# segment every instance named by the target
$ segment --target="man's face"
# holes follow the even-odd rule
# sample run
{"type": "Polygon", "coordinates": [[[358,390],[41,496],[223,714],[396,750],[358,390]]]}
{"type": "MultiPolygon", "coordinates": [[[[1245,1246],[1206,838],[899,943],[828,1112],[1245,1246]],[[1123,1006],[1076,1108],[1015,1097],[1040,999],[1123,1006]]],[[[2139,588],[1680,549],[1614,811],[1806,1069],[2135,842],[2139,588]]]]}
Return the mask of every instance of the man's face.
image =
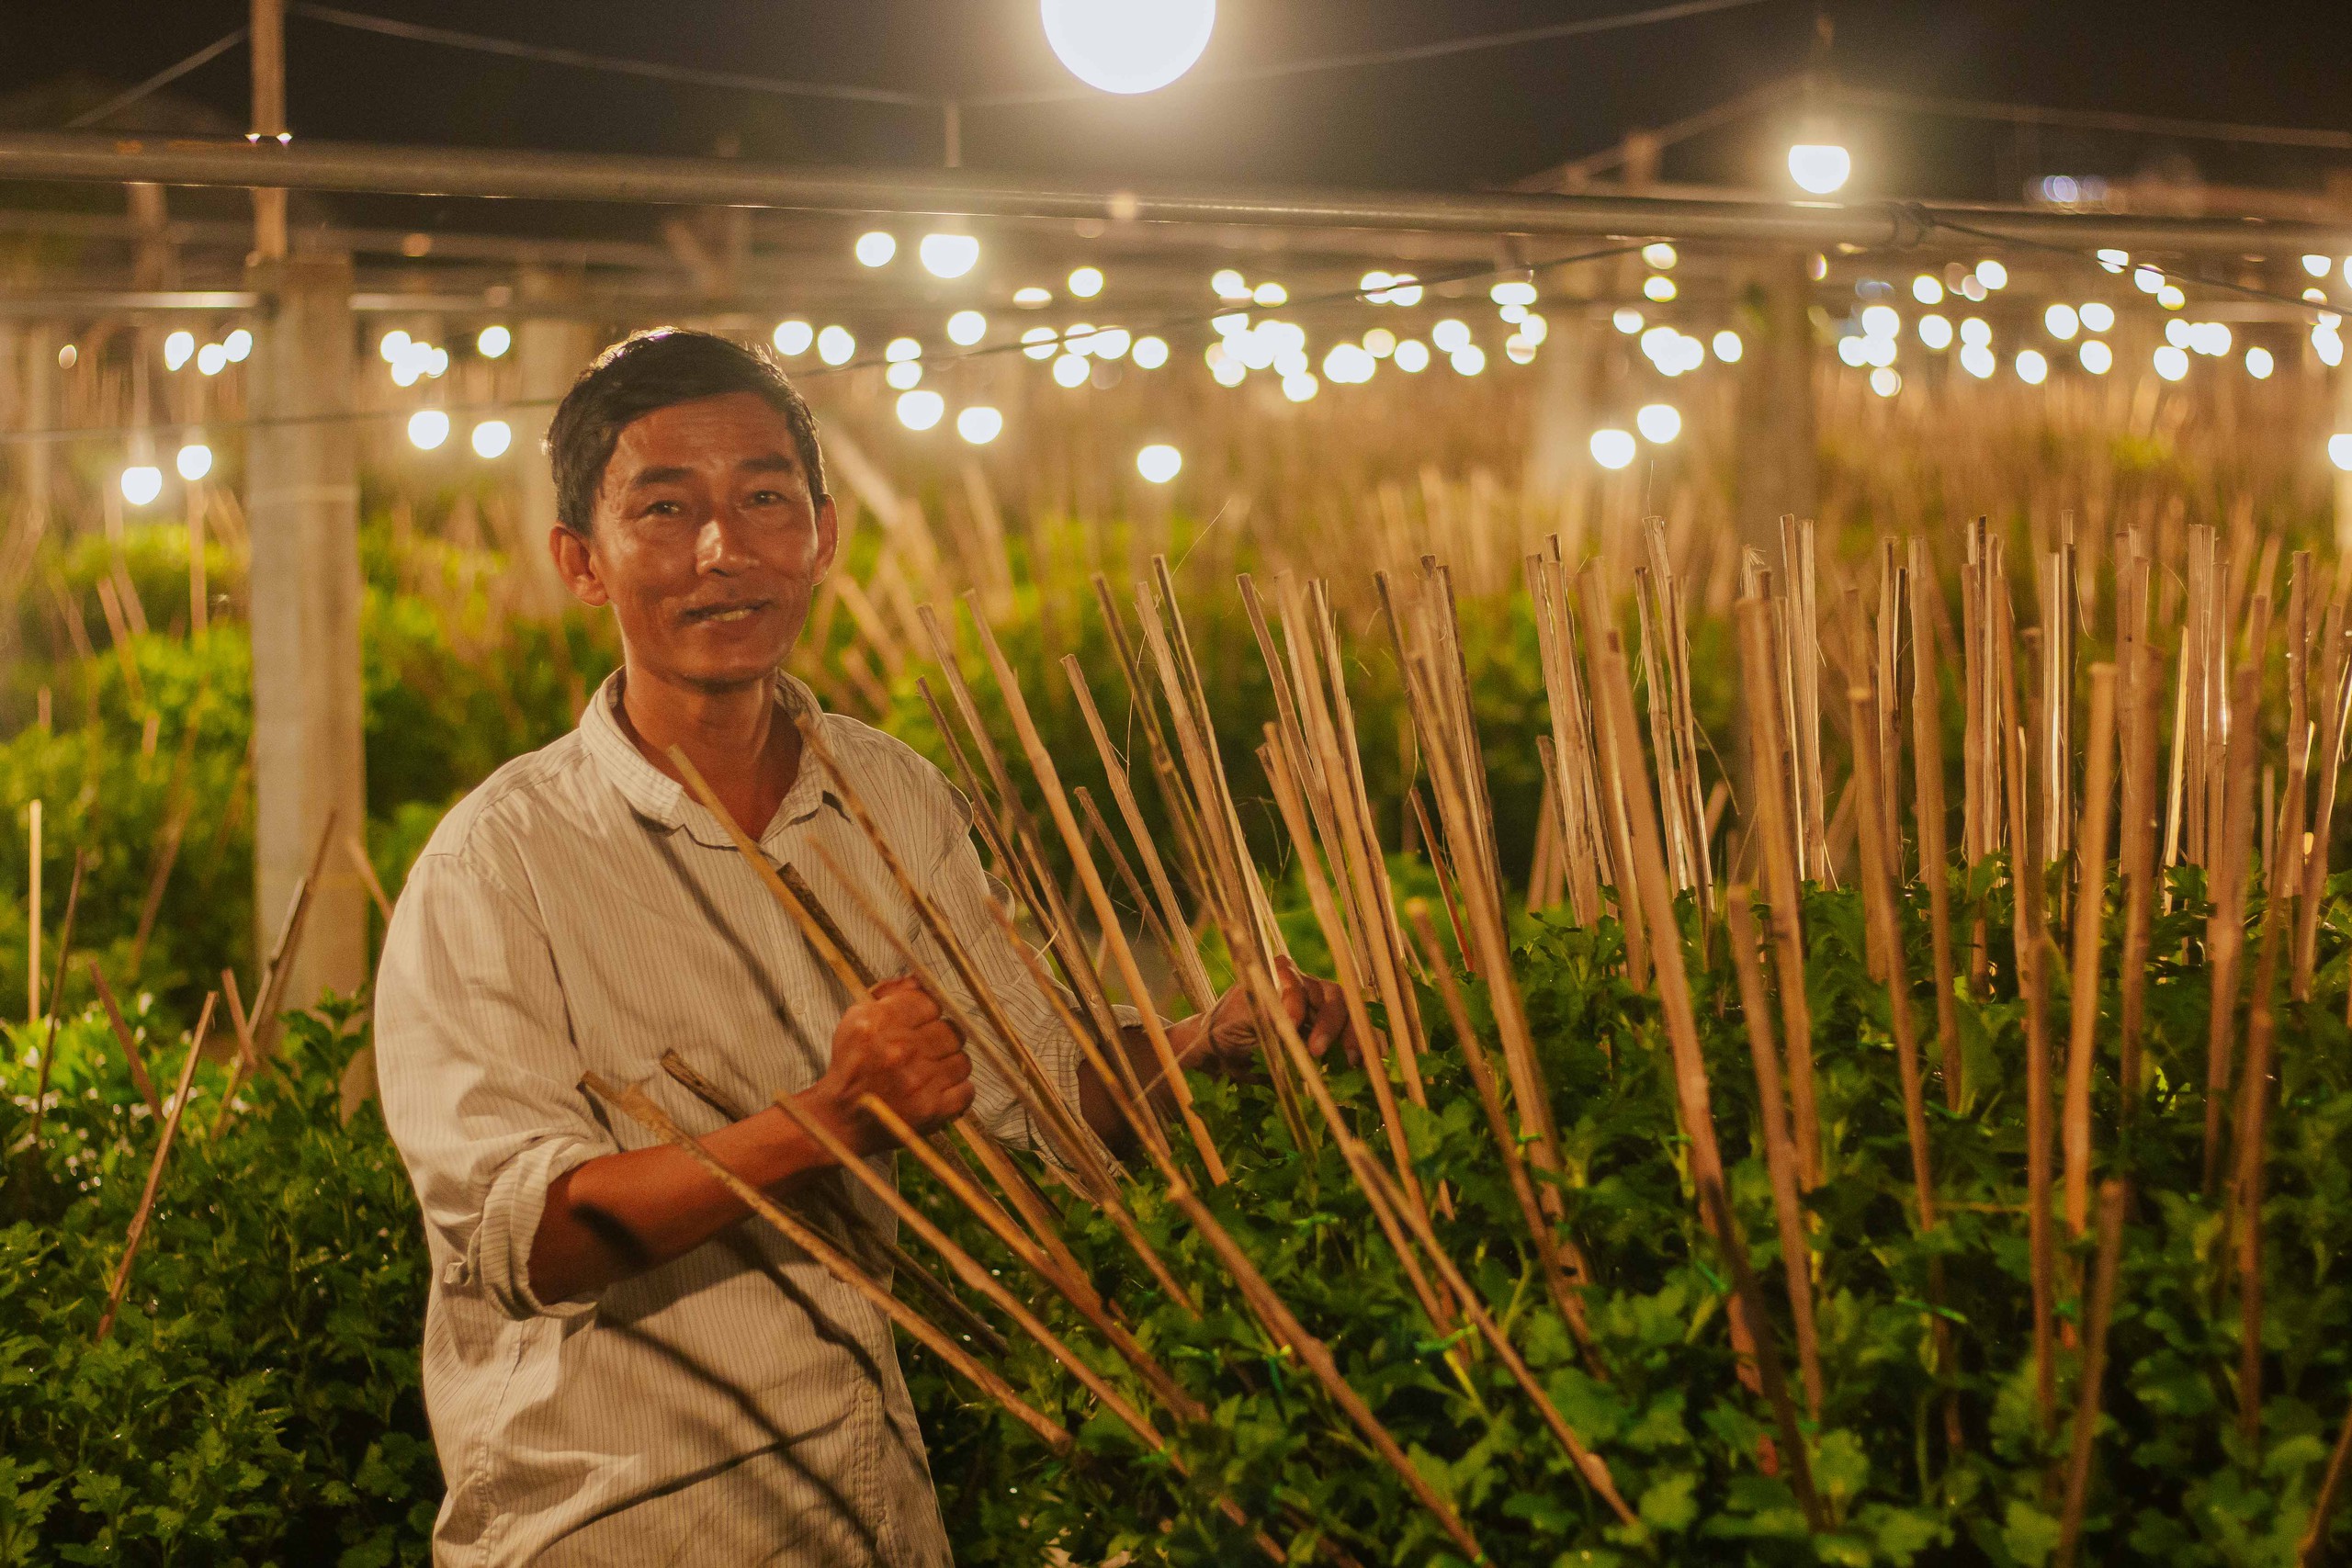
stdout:
{"type": "Polygon", "coordinates": [[[560,572],[583,604],[614,608],[630,666],[672,682],[716,692],[766,681],[787,655],[805,624],[814,589],[831,564],[838,537],[832,501],[812,502],[809,479],[787,420],[756,395],[745,391],[677,404],[649,413],[624,428],[602,478],[588,537],[558,525],[549,540],[560,572]]]}

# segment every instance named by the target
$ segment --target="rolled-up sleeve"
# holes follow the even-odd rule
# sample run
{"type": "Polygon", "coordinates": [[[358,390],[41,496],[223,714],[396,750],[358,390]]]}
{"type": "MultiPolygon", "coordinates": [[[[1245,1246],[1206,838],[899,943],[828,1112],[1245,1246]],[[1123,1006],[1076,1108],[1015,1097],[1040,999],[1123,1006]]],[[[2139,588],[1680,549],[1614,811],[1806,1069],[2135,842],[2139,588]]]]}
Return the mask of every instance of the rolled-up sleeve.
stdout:
{"type": "Polygon", "coordinates": [[[546,1303],[531,1290],[528,1261],[550,1183],[571,1168],[617,1147],[579,1088],[584,1064],[571,1034],[563,996],[544,926],[526,902],[462,854],[430,850],[412,870],[389,929],[377,980],[377,1050],[384,1114],[416,1190],[444,1276],[479,1287],[510,1317],[571,1316],[594,1310],[594,1298],[546,1303]]]}

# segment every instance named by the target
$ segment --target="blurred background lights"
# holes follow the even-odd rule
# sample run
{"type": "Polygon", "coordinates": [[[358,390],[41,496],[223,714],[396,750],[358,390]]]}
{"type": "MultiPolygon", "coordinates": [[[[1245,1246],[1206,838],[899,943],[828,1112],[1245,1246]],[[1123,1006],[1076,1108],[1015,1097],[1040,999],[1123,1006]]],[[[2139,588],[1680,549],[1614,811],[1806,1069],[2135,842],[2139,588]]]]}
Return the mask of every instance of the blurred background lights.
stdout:
{"type": "Polygon", "coordinates": [[[928,431],[939,423],[944,412],[944,400],[938,392],[927,389],[903,392],[896,402],[896,414],[901,424],[912,431],[928,431]]]}
{"type": "Polygon", "coordinates": [[[1394,333],[1385,328],[1374,328],[1365,333],[1363,340],[1363,348],[1375,359],[1388,358],[1395,351],[1398,341],[1394,333]]]}
{"type": "Polygon", "coordinates": [[[1039,326],[1027,329],[1023,333],[1021,341],[1027,345],[1022,351],[1024,355],[1035,360],[1051,359],[1057,352],[1057,331],[1050,326],[1039,326]]]}
{"type": "Polygon", "coordinates": [[[1003,416],[996,408],[985,405],[974,405],[958,412],[956,423],[956,434],[967,443],[977,446],[989,444],[996,439],[1003,428],[1003,416]]]}
{"type": "MultiPolygon", "coordinates": [[[[1250,299],[1251,290],[1240,273],[1231,268],[1218,270],[1211,277],[1211,288],[1221,300],[1234,301],[1250,299]]],[[[1382,280],[1386,282],[1386,275],[1381,274],[1382,280]]],[[[1369,275],[1365,284],[1369,288],[1369,275]]]]}
{"type": "Polygon", "coordinates": [[[1958,357],[1964,372],[1976,378],[1983,379],[1990,378],[1997,367],[1997,360],[1988,346],[1983,343],[1965,343],[1958,357]]]}
{"type": "Polygon", "coordinates": [[[1900,333],[1901,320],[1899,313],[1892,308],[1884,305],[1874,305],[1866,308],[1860,312],[1860,321],[1864,335],[1869,338],[1892,338],[1900,333]]]}
{"type": "Polygon", "coordinates": [[[1092,299],[1101,293],[1104,284],[1104,275],[1100,269],[1091,265],[1075,268],[1066,278],[1066,287],[1071,296],[1080,299],[1092,299]]]}
{"type": "Polygon", "coordinates": [[[224,369],[230,358],[226,346],[220,344],[206,344],[197,350],[196,362],[200,374],[206,377],[217,376],[224,369]]]}
{"type": "Polygon", "coordinates": [[[814,329],[805,321],[794,319],[782,321],[775,328],[772,340],[776,351],[787,356],[796,356],[808,351],[812,345],[815,336],[814,329]]]}
{"type": "Polygon", "coordinates": [[[232,363],[242,363],[249,356],[254,344],[253,334],[246,329],[241,327],[232,331],[221,343],[228,360],[232,363]]]}
{"type": "Polygon", "coordinates": [[[213,455],[209,446],[200,442],[191,442],[181,446],[176,454],[175,468],[181,478],[190,482],[201,479],[209,474],[213,465],[213,455]]]}
{"type": "Polygon", "coordinates": [[[2072,306],[2064,302],[2053,302],[2046,308],[2043,318],[2045,327],[2051,335],[2062,341],[2072,341],[2077,334],[2081,326],[2081,316],[2072,306]]]}
{"type": "Polygon", "coordinates": [[[1138,474],[1148,481],[1156,484],[1166,484],[1174,479],[1182,469],[1182,460],[1181,452],[1173,446],[1164,443],[1154,443],[1146,446],[1137,452],[1136,462],[1138,474]]]}
{"type": "Polygon", "coordinates": [[[1469,344],[1472,334],[1466,324],[1457,319],[1446,318],[1434,324],[1429,333],[1431,344],[1440,351],[1451,354],[1469,344]]]}
{"type": "Polygon", "coordinates": [[[2324,321],[2311,329],[2310,340],[2314,352],[2324,364],[2331,367],[2341,365],[2344,355],[2344,344],[2338,330],[2329,322],[2324,321]]]}
{"type": "Polygon", "coordinates": [[[1667,444],[1676,439],[1682,430],[1682,419],[1678,410],[1671,405],[1664,403],[1651,403],[1642,407],[1635,415],[1635,425],[1642,437],[1655,444],[1667,444]]]}
{"type": "Polygon", "coordinates": [[[2102,248],[2097,252],[2097,258],[2102,268],[2111,273],[2120,273],[2130,262],[2129,253],[2120,249],[2102,248]]]}
{"type": "Polygon", "coordinates": [[[1944,288],[1939,279],[1928,274],[1920,274],[1914,278],[1912,285],[1912,293],[1915,299],[1921,304],[1932,305],[1941,302],[1945,293],[1944,288]]]}
{"type": "Polygon", "coordinates": [[[395,329],[386,333],[379,342],[379,355],[388,364],[397,364],[409,352],[413,340],[406,331],[395,329]]]}
{"type": "Polygon", "coordinates": [[[1319,380],[1313,375],[1304,369],[1283,373],[1280,386],[1285,398],[1294,402],[1302,403],[1313,399],[1319,391],[1319,380]]]}
{"type": "Polygon", "coordinates": [[[1088,350],[1093,357],[1100,359],[1117,359],[1125,356],[1132,344],[1132,335],[1125,328],[1110,327],[1094,333],[1088,350]]]}
{"type": "Polygon", "coordinates": [[[1466,377],[1472,377],[1480,374],[1486,367],[1487,357],[1483,350],[1474,344],[1466,344],[1449,354],[1449,363],[1457,373],[1466,377]]]}
{"type": "Polygon", "coordinates": [[[1064,354],[1054,361],[1052,374],[1057,383],[1066,389],[1075,389],[1086,383],[1091,372],[1087,360],[1083,356],[1074,354],[1064,354]]]}
{"type": "Polygon", "coordinates": [[[2188,358],[2187,353],[2176,345],[2166,344],[2156,348],[2153,357],[2154,367],[2159,376],[2167,381],[2177,382],[2185,378],[2188,368],[2188,358]]]}
{"type": "Polygon", "coordinates": [[[1398,341],[1393,352],[1393,361],[1399,369],[1408,373],[1419,373],[1426,368],[1430,359],[1430,348],[1419,340],[1408,338],[1398,341]]]}
{"type": "Polygon", "coordinates": [[[840,366],[849,361],[856,351],[856,338],[845,328],[836,324],[827,326],[816,334],[814,343],[820,360],[828,366],[840,366]]]}
{"type": "Polygon", "coordinates": [[[1602,468],[1612,470],[1622,470],[1632,463],[1637,452],[1637,445],[1632,433],[1615,427],[1606,427],[1595,431],[1589,438],[1589,446],[1594,460],[1602,468]]]}
{"type": "Polygon", "coordinates": [[[897,254],[898,243],[893,233],[882,231],[871,231],[858,236],[854,248],[855,257],[860,264],[870,268],[878,268],[891,261],[897,254]]]}
{"type": "Polygon", "coordinates": [[[1899,373],[1887,366],[1871,369],[1868,381],[1871,390],[1880,398],[1892,398],[1901,389],[1902,378],[1899,373]]]}
{"type": "Polygon", "coordinates": [[[978,343],[986,335],[987,321],[985,315],[977,310],[966,310],[957,311],[949,318],[945,329],[950,341],[957,344],[967,346],[978,343]]]}
{"type": "Polygon", "coordinates": [[[1191,68],[1208,44],[1216,23],[1216,0],[1042,0],[1041,14],[1047,42],[1064,66],[1082,82],[1105,92],[1126,95],[1151,92],[1170,84],[1191,68]]]}
{"type": "Polygon", "coordinates": [[[2248,348],[2245,356],[2245,367],[2252,378],[2258,380],[2267,379],[2272,375],[2275,367],[2274,359],[2269,350],[2259,345],[2248,348]]]}
{"type": "Polygon", "coordinates": [[[187,363],[195,353],[196,344],[193,333],[185,330],[176,330],[168,334],[164,341],[163,354],[167,369],[176,371],[187,363]]]}
{"type": "Polygon", "coordinates": [[[1286,288],[1279,282],[1266,281],[1256,286],[1250,296],[1253,302],[1262,307],[1272,308],[1280,306],[1287,302],[1288,297],[1286,288]]]}
{"type": "Polygon", "coordinates": [[[2106,332],[2113,327],[2116,318],[2112,307],[2101,301],[2091,301],[2082,305],[2077,313],[2082,326],[2091,332],[2106,332]]]}
{"type": "Polygon", "coordinates": [[[1052,296],[1050,290],[1035,286],[1028,286],[1017,289],[1012,296],[1013,302],[1018,308],[1028,309],[1040,308],[1051,302],[1052,296]]]}
{"type": "Polygon", "coordinates": [[[2305,254],[2301,258],[2301,265],[2308,275],[2315,278],[2324,278],[2335,267],[2334,258],[2324,254],[2305,254]]]}
{"type": "Polygon", "coordinates": [[[2086,371],[2095,375],[2105,375],[2112,367],[2113,360],[2112,350],[2104,341],[2090,339],[2083,342],[2077,352],[2078,362],[2086,371]]]}
{"type": "Polygon", "coordinates": [[[1341,384],[1358,384],[1370,381],[1375,372],[1376,362],[1369,352],[1357,343],[1342,343],[1331,347],[1322,361],[1322,374],[1326,379],[1341,384]]]}
{"type": "Polygon", "coordinates": [[[2030,385],[2041,385],[2047,379],[2050,367],[2045,356],[2039,350],[2027,349],[2018,354],[2013,364],[2018,377],[2030,385]]]}
{"type": "Polygon", "coordinates": [[[134,506],[144,506],[155,501],[160,494],[162,486],[162,470],[152,465],[132,465],[123,468],[119,482],[121,493],[125,501],[134,506]]]}
{"type": "Polygon", "coordinates": [[[1810,195],[1826,196],[1841,189],[1849,180],[1852,166],[1850,153],[1843,145],[1821,142],[1800,142],[1790,147],[1786,163],[1792,181],[1810,195]]]}
{"type": "Polygon", "coordinates": [[[1735,331],[1726,329],[1716,332],[1712,340],[1711,346],[1717,359],[1724,364],[1736,364],[1741,360],[1744,351],[1742,340],[1735,331]]]}
{"type": "Polygon", "coordinates": [[[2185,305],[2186,299],[2185,292],[2176,285],[2166,283],[2157,292],[2156,298],[2161,307],[2169,310],[2179,310],[2185,305]]]}
{"type": "Polygon", "coordinates": [[[1932,350],[1939,351],[1949,348],[1954,338],[1954,327],[1949,319],[1940,314],[1930,312],[1920,317],[1917,324],[1917,335],[1924,345],[1932,350]]]}
{"type": "Polygon", "coordinates": [[[961,277],[971,271],[979,258],[980,246],[978,239],[966,233],[937,232],[923,236],[919,244],[918,253],[922,266],[933,276],[944,279],[961,277]]]}
{"type": "Polygon", "coordinates": [[[1988,290],[1996,290],[2006,287],[2008,280],[2008,273],[2005,265],[1996,259],[1987,258],[1979,262],[1973,270],[1973,276],[1988,290]]]}
{"type": "Polygon", "coordinates": [[[2165,286],[2163,274],[2154,266],[2142,265],[2132,270],[2132,280],[2134,287],[2143,293],[2154,295],[2165,286]]]}
{"type": "Polygon", "coordinates": [[[1505,341],[1504,349],[1507,356],[1512,363],[1522,365],[1531,363],[1536,355],[1538,345],[1534,341],[1521,334],[1515,333],[1505,341]]]}
{"type": "Polygon", "coordinates": [[[1960,340],[1966,344],[1990,345],[1992,331],[1988,323],[1981,318],[1968,317],[1962,321],[1959,331],[1960,340]]]}
{"type": "Polygon", "coordinates": [[[2352,434],[2335,434],[2329,438],[2327,450],[2331,462],[2340,470],[2352,472],[2352,434]]]}
{"type": "Polygon", "coordinates": [[[893,339],[886,345],[884,355],[886,362],[894,364],[899,362],[917,360],[922,356],[922,347],[918,340],[904,335],[893,339]]]}
{"type": "Polygon", "coordinates": [[[1641,332],[1645,318],[1639,310],[1630,307],[1620,307],[1612,312],[1611,321],[1615,329],[1622,333],[1630,335],[1641,332]]]}
{"type": "Polygon", "coordinates": [[[1166,364],[1170,356],[1170,348],[1165,340],[1156,335],[1147,335],[1135,341],[1131,353],[1132,361],[1140,368],[1149,370],[1159,368],[1166,364]]]}
{"type": "Polygon", "coordinates": [[[1676,248],[1668,243],[1656,242],[1645,246],[1641,254],[1645,263],[1652,268],[1663,270],[1675,267],[1679,259],[1676,248]]]}
{"type": "Polygon", "coordinates": [[[470,444],[476,455],[482,459],[493,459],[505,454],[513,443],[513,430],[511,424],[504,420],[492,419],[476,423],[471,433],[470,444]]]}
{"type": "Polygon", "coordinates": [[[889,364],[885,370],[885,384],[894,390],[908,390],[919,385],[922,378],[923,370],[920,361],[905,360],[889,364]]]}
{"type": "Polygon", "coordinates": [[[450,434],[451,423],[447,413],[439,410],[426,409],[413,413],[407,423],[407,435],[413,446],[422,450],[435,450],[443,446],[450,434]]]}
{"type": "Polygon", "coordinates": [[[477,334],[476,350],[482,357],[494,359],[503,357],[512,346],[513,335],[510,329],[502,324],[493,324],[484,328],[477,334]]]}
{"type": "Polygon", "coordinates": [[[1498,305],[1532,305],[1538,298],[1536,288],[1531,281],[1514,279],[1496,283],[1489,290],[1490,299],[1498,305]]]}
{"type": "Polygon", "coordinates": [[[1548,321],[1541,315],[1531,314],[1520,323],[1520,335],[1531,344],[1541,344],[1548,336],[1548,321]]]}
{"type": "Polygon", "coordinates": [[[1654,274],[1645,279],[1642,291],[1645,297],[1653,301],[1661,303],[1670,301],[1677,297],[1678,289],[1673,279],[1660,274],[1654,274]]]}

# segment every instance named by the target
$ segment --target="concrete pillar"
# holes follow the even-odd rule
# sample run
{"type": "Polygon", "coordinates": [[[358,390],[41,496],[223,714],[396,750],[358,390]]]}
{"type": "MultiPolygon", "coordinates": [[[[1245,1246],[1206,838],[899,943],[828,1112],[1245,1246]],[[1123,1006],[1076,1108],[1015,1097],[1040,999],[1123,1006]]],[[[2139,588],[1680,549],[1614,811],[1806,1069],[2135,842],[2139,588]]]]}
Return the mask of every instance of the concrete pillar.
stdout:
{"type": "Polygon", "coordinates": [[[1530,500],[1551,511],[1585,481],[1592,468],[1589,442],[1595,423],[1591,380],[1595,323],[1590,308],[1579,305],[1546,314],[1547,333],[1536,358],[1536,383],[1530,400],[1524,482],[1530,500]]]}
{"type": "MultiPolygon", "coordinates": [[[[2340,553],[2352,554],[2352,470],[2335,467],[2332,454],[2324,444],[2322,453],[2329,457],[2334,481],[2335,541],[2340,553]]],[[[2341,434],[2352,434],[2352,366],[2339,367],[2333,378],[2335,389],[2335,415],[2327,435],[2341,434]]]]}
{"type": "Polygon", "coordinates": [[[1761,549],[1776,572],[1780,566],[1779,519],[1784,513],[1814,517],[1817,505],[1817,438],[1814,389],[1815,350],[1808,311],[1813,291],[1806,254],[1796,254],[1769,259],[1745,288],[1742,332],[1747,340],[1737,394],[1736,518],[1741,545],[1761,549]]]}
{"type": "MultiPolygon", "coordinates": [[[[56,394],[60,334],[42,322],[29,323],[23,334],[20,420],[26,430],[46,430],[59,427],[56,394]]],[[[17,484],[18,502],[37,536],[48,527],[51,499],[53,443],[35,440],[19,446],[17,484]]]]}
{"type": "MultiPolygon", "coordinates": [[[[358,540],[357,431],[349,420],[326,417],[353,411],[356,328],[349,303],[354,276],[348,258],[306,254],[251,265],[248,284],[261,298],[248,384],[254,426],[248,435],[245,508],[251,537],[250,625],[253,646],[257,941],[265,953],[332,818],[334,840],[363,833],[365,815],[358,540]]],[[[354,991],[368,978],[367,897],[348,855],[330,843],[284,999],[289,1008],[309,1005],[325,988],[354,991]]]]}
{"type": "MultiPolygon", "coordinates": [[[[547,530],[557,522],[555,485],[542,446],[556,403],[571,386],[594,350],[585,321],[567,316],[527,315],[517,323],[515,336],[521,397],[526,404],[513,419],[522,478],[517,538],[507,545],[518,554],[535,609],[548,616],[560,614],[573,602],[556,571],[546,545],[547,530]]],[[[523,270],[517,295],[524,304],[575,302],[582,291],[578,273],[532,265],[523,270]]]]}

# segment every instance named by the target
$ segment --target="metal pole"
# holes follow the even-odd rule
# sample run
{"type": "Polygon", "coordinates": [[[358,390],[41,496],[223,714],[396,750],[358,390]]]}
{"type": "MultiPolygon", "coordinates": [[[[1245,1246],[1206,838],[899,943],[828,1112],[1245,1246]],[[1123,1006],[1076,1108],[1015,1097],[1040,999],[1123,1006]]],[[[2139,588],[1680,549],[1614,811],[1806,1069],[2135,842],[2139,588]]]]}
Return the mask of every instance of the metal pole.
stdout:
{"type": "Polygon", "coordinates": [[[2343,224],[2084,214],[2018,208],[1814,203],[1503,192],[1405,192],[1192,184],[1121,187],[952,171],[764,166],[730,159],[681,159],[540,152],[107,137],[27,131],[0,136],[0,180],[153,180],[163,184],[278,187],[371,193],[974,217],[1116,218],[1155,222],[1566,236],[1607,235],[1815,248],[1915,244],[1939,216],[2018,240],[2072,246],[2238,254],[2352,250],[2352,229],[2343,224]]]}
{"type": "MultiPolygon", "coordinates": [[[[283,36],[283,0],[251,0],[249,36],[252,65],[252,118],[248,141],[256,145],[281,144],[287,135],[283,36]]],[[[254,188],[255,256],[264,261],[282,259],[287,254],[287,197],[284,188],[254,188]]]]}

